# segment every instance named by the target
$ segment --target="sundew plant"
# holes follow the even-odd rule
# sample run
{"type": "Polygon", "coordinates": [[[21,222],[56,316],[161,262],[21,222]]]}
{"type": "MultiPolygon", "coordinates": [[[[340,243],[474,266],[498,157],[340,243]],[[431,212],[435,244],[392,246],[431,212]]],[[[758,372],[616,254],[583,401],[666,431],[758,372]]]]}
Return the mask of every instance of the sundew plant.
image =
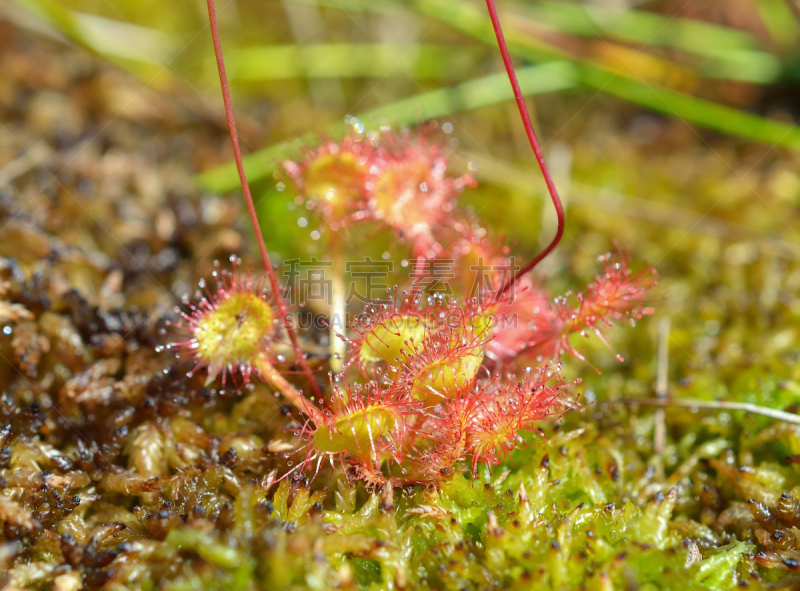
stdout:
{"type": "MultiPolygon", "coordinates": [[[[371,21],[353,14],[430,18],[463,40],[384,48],[423,80],[433,72],[453,85],[394,104],[398,118],[360,110],[295,142],[257,151],[245,138],[260,130],[262,111],[233,108],[237,93],[258,82],[247,65],[267,61],[280,87],[298,75],[325,85],[337,76],[390,76],[368,46],[302,40],[264,52],[236,50],[231,6],[205,2],[199,36],[221,87],[223,111],[202,98],[165,99],[193,78],[177,76],[180,53],[155,29],[123,22],[132,7],[114,4],[120,21],[83,12],[49,0],[17,0],[0,24],[0,368],[0,591],[353,589],[366,590],[597,589],[791,589],[800,584],[800,397],[797,244],[765,221],[776,211],[791,229],[800,192],[793,154],[800,137],[768,95],[747,103],[754,86],[791,87],[800,20],[794,7],[779,1],[758,5],[759,30],[740,29],[744,7],[686,15],[598,2],[456,3],[282,2],[286,14],[346,16],[369,37],[371,21]],[[508,103],[512,131],[472,152],[456,140],[451,112],[508,103]],[[525,97],[580,86],[637,104],[628,128],[598,117],[608,106],[547,101],[532,118],[525,97]],[[534,131],[555,118],[576,122],[575,168],[603,179],[604,189],[590,195],[564,172],[572,156],[534,131]],[[689,141],[668,116],[768,145],[761,150],[704,136],[689,141]],[[699,202],[697,218],[660,198],[662,187],[684,187],[699,202]],[[502,191],[513,183],[542,209],[537,217],[502,191]],[[516,152],[527,165],[509,174],[492,151],[516,152]],[[640,184],[656,195],[639,203],[622,192],[640,184]],[[196,177],[187,172],[230,158],[234,163],[196,177]],[[123,71],[142,77],[153,65],[159,72],[140,89],[123,71]],[[302,230],[300,243],[278,245],[290,226],[302,230]],[[717,159],[747,171],[735,184],[717,159]],[[776,201],[740,188],[767,185],[776,201]],[[487,182],[503,187],[488,199],[478,197],[487,182]],[[695,97],[712,88],[726,105],[695,97]],[[761,103],[771,105],[777,116],[760,116],[761,103]],[[462,69],[482,76],[461,81],[462,69]]],[[[459,122],[471,148],[494,133],[495,119],[479,132],[459,122]]]]}
{"type": "MultiPolygon", "coordinates": [[[[324,461],[339,467],[351,480],[364,481],[370,490],[417,485],[435,486],[467,467],[476,475],[480,464],[496,466],[525,441],[524,431],[537,433],[540,421],[556,420],[579,403],[576,391],[560,375],[560,358],[565,352],[585,360],[569,341],[571,333],[594,333],[606,344],[603,329],[622,319],[638,320],[653,310],[643,303],[655,281],[655,270],[632,273],[626,255],[601,256],[602,273],[585,291],[553,299],[526,277],[558,244],[564,232],[564,211],[528,115],[493,2],[487,4],[525,129],[557,213],[556,235],[540,254],[520,268],[505,248],[493,245],[479,219],[459,209],[458,197],[473,181],[469,175],[451,176],[446,152],[431,127],[413,131],[364,133],[360,121],[349,121],[353,129],[342,141],[327,141],[298,160],[283,162],[286,178],[307,210],[321,218],[341,273],[341,242],[354,239],[348,230],[356,224],[372,224],[393,235],[397,245],[408,249],[413,263],[408,287],[391,289],[385,301],[372,301],[342,335],[334,327],[343,326],[341,301],[332,302],[328,384],[321,387],[290,317],[260,227],[242,163],[213,0],[208,0],[209,18],[235,159],[274,303],[249,276],[222,271],[207,293],[183,315],[189,340],[168,345],[195,363],[192,373],[204,367],[210,380],[230,372],[246,383],[254,374],[269,383],[295,408],[293,431],[301,447],[292,473],[316,475],[324,461]],[[275,365],[273,342],[282,328],[287,334],[308,386],[308,393],[291,384],[275,365]],[[445,260],[463,270],[447,294],[424,290],[436,281],[437,262],[445,260]]],[[[334,288],[336,300],[345,293],[334,288]]]]}

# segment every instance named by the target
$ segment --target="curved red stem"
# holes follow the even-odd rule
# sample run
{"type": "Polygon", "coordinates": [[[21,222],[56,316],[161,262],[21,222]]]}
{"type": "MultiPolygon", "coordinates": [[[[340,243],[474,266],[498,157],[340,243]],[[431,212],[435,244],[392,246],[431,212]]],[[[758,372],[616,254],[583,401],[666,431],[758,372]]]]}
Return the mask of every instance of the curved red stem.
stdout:
{"type": "Polygon", "coordinates": [[[529,141],[536,159],[544,178],[554,207],[557,215],[558,223],[556,235],[548,245],[532,260],[520,269],[514,276],[507,280],[495,296],[495,302],[509,289],[514,285],[519,278],[529,272],[554,250],[562,238],[564,232],[565,218],[563,206],[550,173],[534,130],[528,110],[522,94],[504,36],[497,12],[494,0],[486,0],[487,6],[504,64],[512,87],[519,112],[529,141]]]}
{"type": "Polygon", "coordinates": [[[249,186],[246,178],[232,106],[228,82],[224,64],[214,0],[207,0],[209,21],[225,109],[237,170],[258,245],[267,275],[286,330],[290,338],[299,363],[308,380],[315,395],[321,400],[322,393],[318,384],[300,346],[295,330],[288,321],[288,309],[282,296],[281,289],[266,246],[263,237],[249,186]]]}

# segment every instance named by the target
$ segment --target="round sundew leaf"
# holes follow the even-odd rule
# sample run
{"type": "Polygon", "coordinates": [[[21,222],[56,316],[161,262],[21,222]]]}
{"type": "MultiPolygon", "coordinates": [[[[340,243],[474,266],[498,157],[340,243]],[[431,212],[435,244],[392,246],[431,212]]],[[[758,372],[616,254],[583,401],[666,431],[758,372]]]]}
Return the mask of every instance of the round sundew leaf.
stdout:
{"type": "Polygon", "coordinates": [[[373,194],[374,198],[373,205],[379,216],[387,222],[390,226],[398,228],[411,228],[418,224],[430,223],[431,212],[439,206],[440,195],[433,195],[427,191],[421,191],[419,187],[426,184],[429,179],[430,171],[429,163],[424,160],[412,160],[400,163],[395,163],[382,172],[375,180],[373,194]]]}
{"type": "Polygon", "coordinates": [[[368,408],[337,419],[333,425],[321,425],[314,434],[314,443],[319,450],[326,453],[336,453],[347,452],[364,461],[371,458],[374,442],[390,432],[396,427],[397,414],[390,409],[381,406],[368,408]]]}
{"type": "Polygon", "coordinates": [[[306,197],[316,199],[331,208],[331,216],[339,218],[345,216],[363,197],[363,179],[366,172],[366,166],[360,161],[359,156],[350,152],[345,152],[336,154],[327,154],[317,157],[304,173],[304,190],[306,197]]]}
{"type": "Polygon", "coordinates": [[[461,390],[469,386],[475,379],[479,370],[484,357],[483,347],[473,347],[457,358],[448,358],[440,360],[423,367],[413,379],[411,387],[411,396],[416,400],[422,401],[429,406],[434,406],[444,400],[453,398],[461,390]]]}
{"type": "Polygon", "coordinates": [[[271,305],[257,294],[244,291],[232,293],[220,301],[214,308],[209,310],[200,318],[194,331],[194,337],[196,341],[196,355],[207,364],[226,366],[231,364],[246,363],[262,350],[265,342],[274,329],[275,316],[271,305]]]}
{"type": "Polygon", "coordinates": [[[362,363],[375,363],[383,361],[394,367],[398,363],[398,359],[402,358],[402,353],[410,347],[410,343],[421,343],[426,334],[426,325],[421,317],[414,315],[395,315],[365,333],[360,353],[362,363]]]}
{"type": "Polygon", "coordinates": [[[482,336],[491,334],[497,323],[496,313],[497,307],[494,306],[482,314],[476,314],[469,319],[469,324],[472,331],[475,336],[482,336]]]}

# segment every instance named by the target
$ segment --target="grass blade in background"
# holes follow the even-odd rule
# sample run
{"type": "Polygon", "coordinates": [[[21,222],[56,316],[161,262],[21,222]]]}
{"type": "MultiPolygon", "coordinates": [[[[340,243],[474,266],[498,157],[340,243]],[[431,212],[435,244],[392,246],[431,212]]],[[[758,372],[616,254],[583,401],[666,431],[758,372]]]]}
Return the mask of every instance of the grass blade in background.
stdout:
{"type": "MultiPolygon", "coordinates": [[[[549,0],[530,4],[506,3],[510,24],[515,18],[519,27],[531,26],[550,29],[563,34],[598,39],[602,37],[636,45],[667,48],[680,51],[695,59],[692,69],[696,75],[710,79],[734,80],[755,84],[768,84],[777,80],[783,68],[779,57],[762,49],[754,35],[741,30],[687,18],[669,17],[656,13],[638,10],[611,9],[593,5],[549,0]]],[[[290,0],[300,4],[309,4],[351,12],[378,14],[400,18],[413,18],[413,12],[397,4],[375,3],[362,0],[290,0]]],[[[663,60],[674,67],[676,63],[663,60]]]]}
{"type": "Polygon", "coordinates": [[[431,45],[337,44],[302,45],[275,45],[233,50],[228,60],[231,80],[248,82],[297,78],[353,78],[366,77],[381,78],[389,76],[412,76],[417,79],[464,79],[474,67],[483,51],[478,47],[431,45]]]}
{"type": "MultiPolygon", "coordinates": [[[[466,82],[453,88],[442,89],[414,96],[359,114],[359,120],[366,122],[376,122],[398,126],[411,124],[429,119],[443,117],[457,112],[500,103],[513,99],[513,94],[504,73],[499,73],[466,82]]],[[[522,92],[528,96],[567,89],[576,86],[577,69],[568,62],[552,62],[547,64],[519,69],[518,76],[522,92]]],[[[245,166],[249,180],[254,181],[263,179],[272,173],[279,158],[287,153],[291,147],[281,142],[245,157],[245,166]]],[[[205,172],[197,177],[200,186],[205,190],[215,193],[225,193],[235,190],[239,185],[237,172],[234,164],[230,163],[205,172]]],[[[336,125],[327,135],[334,137],[340,137],[345,132],[345,122],[336,125]]],[[[313,145],[318,137],[309,135],[297,141],[295,145],[313,145]]]]}
{"type": "Polygon", "coordinates": [[[52,0],[13,0],[17,5],[40,18],[80,45],[105,57],[116,64],[138,76],[148,73],[156,73],[167,65],[175,53],[175,45],[168,35],[161,31],[151,28],[71,10],[52,0]]]}
{"type": "MultiPolygon", "coordinates": [[[[796,126],[743,112],[639,79],[633,78],[620,71],[616,72],[586,60],[571,58],[558,49],[526,35],[513,27],[507,27],[506,34],[509,48],[514,56],[528,61],[539,62],[557,55],[563,59],[570,59],[575,64],[581,84],[635,103],[656,111],[725,133],[760,142],[792,149],[800,149],[800,130],[796,126]]],[[[414,5],[421,12],[493,47],[495,40],[490,21],[479,8],[462,2],[454,4],[451,0],[415,0],[414,5]]]]}
{"type": "Polygon", "coordinates": [[[788,47],[795,43],[800,32],[800,25],[794,13],[788,3],[792,0],[753,0],[758,12],[761,20],[775,42],[782,47],[788,47]]]}
{"type": "Polygon", "coordinates": [[[706,78],[735,80],[758,84],[768,84],[777,80],[781,71],[781,63],[779,57],[760,49],[758,41],[747,32],[718,25],[679,17],[667,17],[657,13],[635,10],[614,9],[571,2],[546,1],[533,4],[509,4],[508,9],[513,19],[546,25],[561,33],[591,38],[604,37],[647,47],[662,47],[681,51],[692,56],[702,58],[697,65],[698,74],[706,78]]]}
{"type": "MultiPolygon", "coordinates": [[[[753,35],[721,26],[633,10],[614,10],[568,2],[547,1],[531,5],[511,5],[507,37],[514,57],[544,66],[522,69],[523,91],[530,95],[583,85],[685,121],[734,136],[794,149],[800,148],[800,132],[794,126],[701,99],[681,90],[692,87],[696,77],[729,78],[767,84],[780,74],[780,58],[760,49],[753,35]],[[579,58],[535,36],[530,30],[545,26],[567,34],[667,47],[701,58],[695,69],[609,41],[602,42],[609,51],[595,59],[579,58]]],[[[378,77],[400,73],[420,79],[459,80],[468,77],[483,56],[495,55],[495,40],[482,4],[441,0],[413,0],[411,4],[369,3],[362,0],[292,0],[344,11],[359,11],[412,20],[420,14],[483,43],[483,49],[426,44],[412,49],[408,46],[356,44],[279,45],[229,50],[233,80],[242,82],[323,77],[349,78],[378,77]]],[[[163,31],[68,9],[54,0],[13,0],[82,45],[144,79],[171,74],[169,65],[178,45],[163,31]]],[[[453,88],[444,88],[404,99],[359,115],[363,122],[378,119],[393,125],[409,124],[511,99],[510,89],[498,69],[499,74],[471,80],[453,88]]],[[[798,25],[785,0],[759,0],[758,7],[767,28],[778,42],[793,37],[798,25]]],[[[269,174],[285,147],[272,146],[247,159],[255,179],[269,174]]],[[[231,167],[221,167],[198,177],[205,188],[216,191],[233,190],[236,185],[231,167]]],[[[338,135],[345,129],[341,123],[330,132],[338,135]]]]}

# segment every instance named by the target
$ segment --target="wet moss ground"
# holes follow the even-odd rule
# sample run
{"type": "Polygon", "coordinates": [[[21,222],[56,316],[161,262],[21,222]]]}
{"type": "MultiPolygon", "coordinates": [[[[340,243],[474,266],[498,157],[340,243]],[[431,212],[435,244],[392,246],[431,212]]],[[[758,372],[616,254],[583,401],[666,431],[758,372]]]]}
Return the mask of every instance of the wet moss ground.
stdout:
{"type": "MultiPolygon", "coordinates": [[[[533,440],[493,473],[454,474],[438,488],[391,490],[372,495],[326,469],[310,483],[302,477],[274,482],[293,459],[282,401],[262,384],[240,389],[205,382],[157,348],[167,342],[175,307],[220,260],[252,254],[239,197],[202,195],[192,175],[227,158],[225,130],[79,50],[0,23],[0,393],[0,585],[8,589],[279,589],[283,588],[436,589],[790,588],[800,582],[800,427],[747,413],[671,408],[664,415],[619,400],[654,395],[659,327],[670,318],[668,394],[676,398],[749,402],[794,413],[800,400],[798,357],[798,156],[709,134],[606,101],[595,101],[575,120],[586,96],[544,97],[537,102],[545,138],[556,134],[571,150],[567,239],[541,278],[554,293],[585,284],[597,271],[596,257],[618,241],[638,260],[657,265],[661,279],[654,318],[612,334],[612,344],[627,360],[620,365],[597,341],[580,342],[604,373],[572,360],[566,369],[571,378],[581,376],[584,408],[543,427],[547,441],[533,440]],[[657,450],[655,432],[662,419],[667,435],[657,450]]],[[[537,242],[529,222],[515,226],[515,208],[540,211],[527,200],[526,179],[509,187],[503,161],[477,157],[481,188],[468,198],[476,211],[528,250],[537,242]]],[[[476,141],[496,141],[488,127],[476,127],[476,141]]],[[[475,114],[459,116],[458,124],[469,126],[475,114]]],[[[299,215],[286,209],[278,225],[299,215]]]]}

